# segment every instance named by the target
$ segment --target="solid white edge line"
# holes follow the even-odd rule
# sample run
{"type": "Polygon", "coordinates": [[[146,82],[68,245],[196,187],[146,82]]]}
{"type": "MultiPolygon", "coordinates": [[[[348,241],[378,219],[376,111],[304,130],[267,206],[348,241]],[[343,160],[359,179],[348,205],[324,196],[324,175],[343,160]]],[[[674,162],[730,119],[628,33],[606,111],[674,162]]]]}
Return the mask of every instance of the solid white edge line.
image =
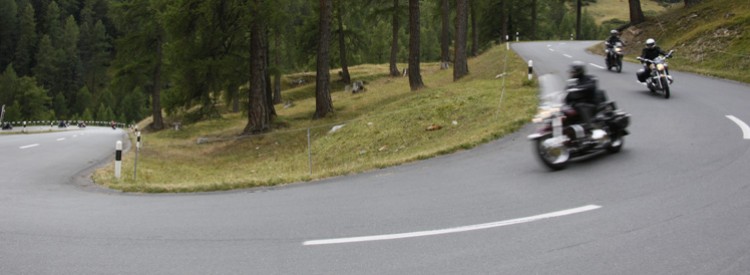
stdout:
{"type": "Polygon", "coordinates": [[[521,218],[489,223],[457,227],[445,229],[413,232],[407,233],[391,234],[367,236],[344,238],[314,240],[302,242],[304,246],[315,245],[336,244],[373,241],[418,237],[437,235],[462,232],[485,229],[530,222],[585,212],[601,208],[601,206],[595,205],[589,205],[580,207],[543,214],[521,218]]]}
{"type": "Polygon", "coordinates": [[[750,139],[750,126],[749,126],[741,120],[731,115],[726,115],[727,118],[731,120],[736,124],[739,126],[743,133],[743,138],[747,140],[750,139]]]}
{"type": "Polygon", "coordinates": [[[20,146],[19,149],[26,149],[34,147],[39,146],[39,144],[29,144],[31,145],[20,146]]]}

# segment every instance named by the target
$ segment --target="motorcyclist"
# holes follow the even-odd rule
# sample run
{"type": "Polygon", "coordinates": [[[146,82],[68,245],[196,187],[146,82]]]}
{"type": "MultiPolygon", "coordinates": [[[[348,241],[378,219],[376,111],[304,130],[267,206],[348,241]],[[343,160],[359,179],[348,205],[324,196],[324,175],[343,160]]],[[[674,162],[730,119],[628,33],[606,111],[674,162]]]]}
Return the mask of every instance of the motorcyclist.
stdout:
{"type": "Polygon", "coordinates": [[[605,40],[605,44],[608,50],[609,49],[610,49],[618,42],[622,43],[624,45],[625,43],[620,39],[618,31],[613,29],[613,30],[610,31],[610,36],[605,40]]]}
{"type": "Polygon", "coordinates": [[[571,106],[576,110],[580,117],[582,126],[587,130],[592,130],[591,120],[595,114],[596,107],[600,100],[597,95],[598,91],[597,78],[591,75],[586,75],[585,63],[578,61],[574,61],[570,66],[569,70],[570,78],[566,87],[567,94],[565,98],[565,104],[571,106]]]}
{"type": "MultiPolygon", "coordinates": [[[[664,51],[657,45],[655,40],[651,38],[646,40],[645,46],[642,51],[640,58],[646,59],[653,60],[660,56],[667,56],[668,53],[664,51]]],[[[641,61],[644,65],[645,75],[650,75],[651,71],[649,62],[645,61],[641,61]]],[[[665,68],[670,83],[673,81],[671,76],[669,73],[668,68],[665,68]]],[[[668,57],[671,58],[671,56],[668,57]]]]}

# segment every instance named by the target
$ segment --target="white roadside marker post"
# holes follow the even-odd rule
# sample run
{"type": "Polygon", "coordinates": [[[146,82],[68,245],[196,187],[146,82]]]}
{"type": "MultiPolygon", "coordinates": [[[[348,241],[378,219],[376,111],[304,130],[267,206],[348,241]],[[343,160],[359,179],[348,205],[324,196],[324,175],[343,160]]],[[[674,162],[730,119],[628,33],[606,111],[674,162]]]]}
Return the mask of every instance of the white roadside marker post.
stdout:
{"type": "Polygon", "coordinates": [[[122,165],[121,161],[122,155],[122,141],[117,140],[115,148],[116,149],[115,164],[115,178],[120,180],[121,176],[121,171],[122,165]]]}

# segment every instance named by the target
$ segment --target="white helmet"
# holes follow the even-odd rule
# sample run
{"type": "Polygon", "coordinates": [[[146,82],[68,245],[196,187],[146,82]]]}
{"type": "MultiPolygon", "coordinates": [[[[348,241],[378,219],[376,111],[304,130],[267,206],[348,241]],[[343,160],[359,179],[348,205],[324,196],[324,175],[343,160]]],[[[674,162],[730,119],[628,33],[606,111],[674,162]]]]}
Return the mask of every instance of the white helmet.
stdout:
{"type": "Polygon", "coordinates": [[[619,35],[619,32],[617,30],[613,29],[610,31],[611,36],[612,35],[619,35]]]}
{"type": "Polygon", "coordinates": [[[646,45],[648,48],[652,48],[654,47],[656,43],[654,39],[650,38],[646,40],[646,45]]]}

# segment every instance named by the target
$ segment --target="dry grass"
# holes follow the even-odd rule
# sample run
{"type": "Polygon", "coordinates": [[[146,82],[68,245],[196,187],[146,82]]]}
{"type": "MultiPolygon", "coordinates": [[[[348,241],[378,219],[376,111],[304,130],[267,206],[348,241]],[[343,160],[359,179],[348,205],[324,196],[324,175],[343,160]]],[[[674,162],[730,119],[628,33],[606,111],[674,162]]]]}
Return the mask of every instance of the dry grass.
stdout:
{"type": "MultiPolygon", "coordinates": [[[[629,60],[634,62],[647,38],[655,38],[660,47],[666,50],[675,49],[675,56],[670,62],[670,68],[698,73],[750,83],[750,49],[750,1],[744,0],[715,0],[704,2],[689,8],[683,8],[682,5],[656,16],[648,17],[645,23],[632,27],[623,32],[623,38],[629,45],[627,51],[629,60]]],[[[601,44],[589,49],[603,55],[601,44]]]]}
{"type": "MultiPolygon", "coordinates": [[[[244,138],[236,138],[246,123],[245,115],[225,114],[223,118],[184,126],[182,131],[169,130],[143,135],[144,147],[139,154],[138,177],[135,181],[132,176],[134,152],[127,153],[123,160],[123,177],[118,183],[112,177],[112,165],[101,169],[94,174],[94,180],[104,186],[129,192],[188,192],[222,190],[291,183],[349,174],[396,165],[472,147],[516,130],[529,121],[536,111],[537,102],[536,89],[525,82],[526,74],[525,62],[511,53],[507,53],[504,46],[493,48],[480,57],[469,60],[471,75],[457,82],[452,82],[452,70],[440,70],[437,64],[422,64],[422,75],[427,88],[416,92],[409,91],[408,78],[392,78],[387,76],[387,65],[363,65],[350,68],[354,79],[364,79],[368,81],[366,92],[357,94],[343,93],[343,85],[336,83],[332,96],[336,114],[325,119],[311,120],[315,103],[313,82],[283,91],[283,97],[294,101],[294,107],[284,109],[281,104],[276,106],[279,117],[275,123],[282,126],[267,134],[244,138]],[[505,94],[501,103],[502,80],[494,77],[502,73],[505,55],[509,54],[505,94]],[[204,144],[197,144],[197,139],[221,140],[204,144]],[[344,125],[338,132],[328,133],[335,125],[344,125]],[[439,130],[429,131],[425,129],[433,125],[440,126],[439,130]],[[310,147],[308,147],[308,128],[310,132],[310,147]],[[308,153],[313,165],[309,165],[308,153]]],[[[287,79],[299,79],[302,75],[293,75],[287,79]]]]}
{"type": "MultiPolygon", "coordinates": [[[[585,7],[588,11],[596,20],[597,24],[614,19],[618,19],[626,22],[629,21],[629,5],[628,0],[597,0],[597,3],[587,7],[585,7]]],[[[648,0],[642,0],[641,5],[642,11],[647,15],[660,13],[668,9],[660,5],[657,2],[648,0]]]]}

